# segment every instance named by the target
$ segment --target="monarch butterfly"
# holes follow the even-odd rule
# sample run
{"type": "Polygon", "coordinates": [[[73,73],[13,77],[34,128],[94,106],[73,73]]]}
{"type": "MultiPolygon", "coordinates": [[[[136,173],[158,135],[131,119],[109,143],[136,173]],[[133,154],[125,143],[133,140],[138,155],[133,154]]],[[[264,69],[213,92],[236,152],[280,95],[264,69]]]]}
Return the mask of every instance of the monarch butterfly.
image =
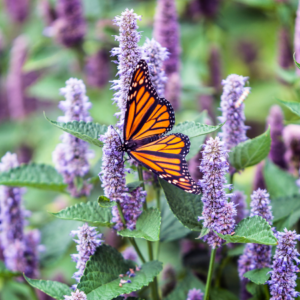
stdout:
{"type": "Polygon", "coordinates": [[[123,144],[116,150],[126,152],[129,156],[154,173],[163,179],[187,192],[195,194],[200,194],[200,187],[190,176],[185,158],[189,151],[190,145],[189,139],[186,135],[179,133],[162,136],[163,134],[171,130],[175,122],[175,115],[171,105],[165,98],[159,98],[151,82],[149,74],[148,66],[145,60],[140,60],[134,71],[129,90],[126,107],[123,131],[123,144]]]}

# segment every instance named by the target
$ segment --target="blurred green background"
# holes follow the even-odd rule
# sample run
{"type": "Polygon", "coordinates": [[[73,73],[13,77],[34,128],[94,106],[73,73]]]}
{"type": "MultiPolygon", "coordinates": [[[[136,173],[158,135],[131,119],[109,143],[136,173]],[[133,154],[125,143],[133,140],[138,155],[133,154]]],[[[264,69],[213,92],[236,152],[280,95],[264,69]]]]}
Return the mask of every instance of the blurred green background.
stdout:
{"type": "MultiPolygon", "coordinates": [[[[221,77],[225,78],[232,73],[248,76],[251,93],[245,102],[245,112],[247,123],[251,128],[248,133],[248,137],[254,137],[265,131],[265,122],[270,106],[276,103],[276,99],[299,101],[298,95],[300,81],[296,75],[294,65],[284,69],[279,64],[282,46],[278,37],[282,28],[287,29],[292,56],[295,17],[298,4],[296,0],[285,1],[265,0],[237,0],[211,1],[217,3],[217,10],[211,17],[191,10],[193,0],[178,0],[176,3],[180,22],[182,92],[180,96],[181,108],[176,114],[176,122],[195,119],[201,111],[199,95],[211,94],[214,98],[214,114],[219,115],[220,92],[210,87],[210,76],[209,60],[212,46],[219,50],[221,77]]],[[[17,153],[22,162],[32,161],[40,163],[52,164],[52,153],[62,132],[48,123],[43,116],[43,110],[51,120],[63,114],[57,107],[58,102],[64,99],[59,94],[59,88],[63,87],[67,78],[74,77],[82,79],[86,82],[86,70],[80,67],[77,52],[59,45],[54,39],[43,34],[47,26],[42,10],[43,1],[31,1],[30,15],[24,23],[18,24],[12,21],[2,1],[0,8],[0,128],[0,157],[8,151],[17,153]],[[11,116],[6,97],[7,87],[6,83],[12,56],[11,51],[14,39],[21,35],[25,36],[28,42],[27,54],[22,71],[24,75],[35,73],[36,79],[24,89],[24,100],[29,102],[25,118],[16,119],[11,116]]],[[[88,24],[88,30],[83,47],[87,57],[102,49],[108,53],[111,48],[118,45],[113,36],[118,34],[118,29],[109,21],[122,12],[126,8],[132,8],[143,20],[137,23],[142,34],[140,45],[144,43],[146,37],[152,37],[156,0],[82,0],[84,7],[84,14],[88,24]]],[[[47,223],[50,231],[53,218],[47,211],[55,212],[76,201],[67,196],[32,189],[28,189],[25,195],[25,206],[33,212],[30,221],[31,226],[42,228],[47,223]]],[[[116,124],[114,113],[116,109],[111,100],[113,94],[110,81],[114,79],[117,71],[116,66],[112,61],[117,58],[108,56],[107,61],[109,75],[103,88],[95,88],[87,85],[87,94],[93,104],[91,114],[95,122],[102,124],[116,124]]],[[[71,262],[69,254],[75,252],[74,244],[62,258],[50,261],[42,273],[42,277],[50,277],[61,273],[68,282],[72,283],[71,277],[75,270],[75,263],[71,262]]],[[[244,190],[247,194],[251,193],[254,167],[235,177],[237,188],[244,190]]],[[[173,263],[178,268],[182,268],[177,248],[166,244],[165,260],[173,263]]],[[[100,170],[101,149],[92,146],[96,154],[91,163],[91,174],[95,176],[100,170]]],[[[66,232],[70,231],[67,225],[68,221],[55,221],[58,228],[65,227],[66,232]]],[[[293,120],[293,115],[285,110],[286,123],[293,120]]],[[[94,199],[102,192],[100,186],[90,197],[94,199]]]]}

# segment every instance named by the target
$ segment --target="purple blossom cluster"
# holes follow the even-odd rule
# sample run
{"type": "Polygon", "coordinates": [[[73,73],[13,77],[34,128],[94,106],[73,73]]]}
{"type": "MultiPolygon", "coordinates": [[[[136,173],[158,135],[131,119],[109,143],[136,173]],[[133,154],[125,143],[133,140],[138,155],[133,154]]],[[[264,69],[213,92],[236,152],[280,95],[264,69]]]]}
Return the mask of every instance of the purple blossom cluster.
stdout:
{"type": "Polygon", "coordinates": [[[282,139],[283,129],[284,128],[283,121],[283,113],[281,108],[277,105],[273,105],[270,110],[269,115],[267,119],[267,124],[270,125],[272,143],[271,141],[271,148],[269,153],[269,157],[275,164],[284,169],[286,168],[286,162],[284,159],[285,146],[282,139]]]}
{"type": "Polygon", "coordinates": [[[297,240],[300,241],[300,236],[294,231],[289,231],[285,228],[284,232],[278,232],[276,236],[278,240],[278,243],[274,257],[271,274],[271,279],[267,282],[270,286],[270,292],[272,296],[269,300],[288,299],[293,299],[299,297],[300,293],[295,291],[297,277],[296,273],[299,273],[299,268],[295,265],[300,263],[299,254],[296,248],[297,240]]]}
{"type": "MultiPolygon", "coordinates": [[[[23,231],[26,224],[26,217],[30,216],[30,213],[23,208],[22,201],[22,195],[25,190],[21,188],[15,187],[0,186],[0,218],[1,222],[0,227],[0,244],[3,252],[4,260],[7,268],[13,271],[24,272],[28,276],[35,279],[38,275],[38,251],[42,249],[39,247],[40,240],[40,234],[38,230],[33,230],[26,233],[23,231]]],[[[0,172],[5,172],[19,165],[16,154],[12,154],[8,152],[1,160],[0,165],[0,172]]]]}
{"type": "MultiPolygon", "coordinates": [[[[84,181],[80,185],[76,183],[83,178],[88,172],[90,167],[88,160],[93,157],[93,152],[89,148],[88,143],[68,133],[64,133],[61,137],[62,143],[58,144],[53,153],[53,159],[57,171],[63,175],[64,180],[68,185],[68,189],[72,196],[75,197],[85,196],[89,195],[92,185],[84,181]]],[[[59,104],[59,108],[66,114],[58,118],[58,122],[82,121],[87,122],[92,121],[88,111],[92,105],[86,95],[86,91],[84,83],[80,80],[71,77],[66,83],[66,87],[60,90],[61,94],[65,97],[65,101],[61,101],[59,104]]]]}
{"type": "Polygon", "coordinates": [[[116,91],[113,98],[114,102],[119,106],[120,112],[115,115],[120,116],[119,127],[121,129],[123,128],[124,116],[126,107],[127,97],[131,81],[132,74],[134,69],[141,58],[142,54],[142,50],[138,45],[141,35],[138,31],[137,20],[141,20],[141,16],[136,15],[133,10],[126,9],[120,16],[115,17],[114,22],[119,28],[119,36],[114,37],[119,43],[119,47],[113,48],[111,52],[113,56],[118,56],[118,71],[117,76],[118,74],[120,78],[118,80],[114,80],[112,88],[116,91]]]}
{"type": "MultiPolygon", "coordinates": [[[[271,267],[271,246],[266,245],[254,244],[247,244],[244,250],[244,252],[240,257],[238,263],[238,268],[240,279],[244,280],[243,275],[250,270],[271,267]]],[[[258,189],[252,193],[251,198],[251,202],[250,206],[251,208],[250,217],[256,216],[260,216],[264,218],[271,226],[273,217],[270,204],[269,195],[266,190],[258,189]]]]}
{"type": "Polygon", "coordinates": [[[194,288],[194,289],[189,290],[187,297],[187,300],[201,300],[203,299],[203,295],[205,295],[200,291],[202,290],[198,289],[194,288]]]}
{"type": "Polygon", "coordinates": [[[96,227],[89,227],[87,223],[83,224],[85,225],[78,227],[78,230],[71,231],[71,235],[73,236],[77,235],[78,240],[74,240],[77,244],[76,248],[79,253],[71,255],[74,262],[76,262],[76,267],[78,271],[74,273],[73,278],[75,278],[78,283],[83,274],[85,269],[86,263],[89,259],[91,255],[95,253],[97,247],[101,245],[103,241],[101,239],[103,234],[99,234],[96,230],[95,231],[96,227]]]}
{"type": "Polygon", "coordinates": [[[159,97],[163,97],[164,95],[165,84],[167,80],[167,78],[163,69],[163,62],[167,59],[168,55],[167,49],[161,46],[158,42],[153,39],[151,40],[147,38],[143,46],[143,57],[148,63],[151,81],[159,97]]]}
{"type": "Polygon", "coordinates": [[[244,105],[242,102],[239,106],[235,106],[244,92],[246,93],[250,91],[250,87],[244,87],[244,86],[248,79],[248,77],[238,76],[240,75],[231,74],[224,80],[222,80],[223,89],[223,93],[221,97],[221,106],[222,116],[218,118],[222,122],[226,122],[222,127],[222,132],[219,134],[225,144],[226,149],[229,150],[245,140],[247,140],[246,131],[248,128],[244,123],[245,119],[244,110],[244,105]]]}
{"type": "Polygon", "coordinates": [[[4,1],[6,8],[6,9],[9,15],[14,22],[22,23],[23,22],[26,20],[29,14],[30,8],[30,0],[16,0],[12,1],[10,0],[6,0],[4,1]]]}
{"type": "Polygon", "coordinates": [[[71,293],[71,296],[64,296],[64,300],[87,300],[87,298],[86,294],[82,291],[80,291],[77,289],[76,291],[71,293]]]}
{"type": "Polygon", "coordinates": [[[224,235],[232,233],[234,231],[236,210],[233,202],[227,202],[229,195],[226,194],[225,189],[229,187],[226,183],[225,175],[228,171],[227,155],[227,151],[224,147],[224,143],[217,136],[215,139],[211,138],[207,141],[202,152],[203,158],[200,165],[200,169],[203,174],[203,179],[199,181],[203,191],[202,200],[204,205],[201,219],[204,219],[203,226],[212,230],[203,238],[211,247],[215,248],[221,246],[223,240],[212,231],[215,231],[224,235]]]}

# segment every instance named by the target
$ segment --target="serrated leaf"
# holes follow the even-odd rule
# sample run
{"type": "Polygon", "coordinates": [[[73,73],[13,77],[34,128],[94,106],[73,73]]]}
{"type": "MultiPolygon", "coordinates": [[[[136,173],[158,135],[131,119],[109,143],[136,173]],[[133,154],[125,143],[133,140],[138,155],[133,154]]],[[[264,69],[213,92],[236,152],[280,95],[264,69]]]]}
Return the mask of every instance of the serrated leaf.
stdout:
{"type": "Polygon", "coordinates": [[[45,251],[41,252],[39,256],[40,256],[41,266],[49,266],[55,263],[65,254],[73,240],[73,238],[70,234],[71,230],[77,229],[83,223],[75,221],[67,221],[56,219],[41,228],[41,244],[45,246],[45,251]]]}
{"type": "Polygon", "coordinates": [[[132,192],[133,191],[142,185],[143,181],[135,181],[130,183],[129,183],[126,185],[128,189],[129,192],[132,192]]]}
{"type": "Polygon", "coordinates": [[[274,235],[271,227],[265,219],[259,216],[255,216],[253,217],[249,217],[242,220],[237,226],[233,235],[224,235],[217,233],[216,234],[220,237],[225,240],[229,243],[252,243],[268,245],[277,245],[277,240],[274,235]]]}
{"type": "Polygon", "coordinates": [[[174,214],[182,224],[191,230],[196,231],[201,231],[202,227],[202,223],[198,221],[198,216],[202,215],[202,206],[201,196],[188,193],[181,189],[159,178],[159,182],[163,189],[170,208],[174,214]]]}
{"type": "Polygon", "coordinates": [[[156,208],[150,208],[146,210],[142,212],[142,213],[137,220],[136,225],[136,229],[134,230],[125,229],[118,232],[119,235],[127,237],[141,238],[145,239],[149,241],[157,241],[159,240],[160,230],[161,220],[160,211],[156,208]]]}
{"type": "Polygon", "coordinates": [[[278,101],[289,109],[295,114],[300,117],[300,103],[296,102],[290,102],[278,99],[277,99],[278,101]]]}
{"type": "Polygon", "coordinates": [[[170,208],[164,195],[161,195],[161,216],[162,220],[161,225],[160,242],[169,242],[175,240],[177,240],[186,236],[190,231],[190,230],[183,225],[175,216],[170,209],[170,208]]]}
{"type": "Polygon", "coordinates": [[[253,139],[250,139],[237,145],[236,147],[232,148],[229,154],[229,160],[231,165],[237,170],[241,170],[251,166],[255,165],[261,161],[266,158],[270,150],[271,145],[270,126],[267,131],[261,135],[253,139]]]}
{"type": "Polygon", "coordinates": [[[177,133],[182,133],[186,135],[190,138],[197,137],[197,136],[206,135],[219,129],[224,125],[224,123],[214,126],[203,124],[197,123],[193,121],[185,121],[181,123],[178,123],[180,124],[174,126],[172,130],[168,133],[170,134],[177,133]]]}
{"type": "Polygon", "coordinates": [[[44,112],[44,114],[45,118],[53,125],[62,130],[73,135],[78,138],[85,141],[95,145],[99,147],[103,147],[103,143],[99,140],[99,136],[105,134],[107,130],[108,127],[105,125],[101,125],[97,123],[80,121],[74,121],[65,123],[63,122],[58,122],[48,119],[44,112]]]}
{"type": "Polygon", "coordinates": [[[294,212],[300,209],[300,195],[292,195],[294,196],[279,197],[281,198],[272,199],[271,202],[272,208],[272,212],[274,217],[273,222],[275,222],[287,216],[289,216],[294,212]]]}
{"type": "Polygon", "coordinates": [[[65,284],[59,282],[47,280],[41,280],[31,279],[23,275],[26,280],[31,286],[40,290],[51,297],[58,300],[65,300],[64,296],[70,296],[71,294],[71,289],[65,284]]]}
{"type": "Polygon", "coordinates": [[[8,279],[18,276],[22,276],[22,273],[18,272],[10,271],[12,270],[7,269],[3,261],[0,261],[0,278],[7,279],[8,279]]]}
{"type": "Polygon", "coordinates": [[[64,192],[67,185],[63,181],[62,175],[58,173],[55,168],[49,165],[32,163],[22,165],[16,168],[11,169],[7,172],[0,173],[0,185],[16,186],[25,187],[31,187],[46,190],[64,192]]]}
{"type": "Polygon", "coordinates": [[[117,250],[107,245],[103,245],[98,247],[94,255],[92,255],[85,268],[84,274],[81,278],[78,288],[86,293],[88,300],[105,300],[112,299],[120,295],[126,294],[138,290],[147,285],[152,281],[155,276],[157,276],[162,269],[162,263],[155,261],[148,262],[142,266],[140,271],[135,272],[136,276],[129,279],[133,282],[129,284],[125,284],[121,287],[119,287],[120,279],[119,275],[124,274],[131,268],[135,268],[131,261],[126,261],[117,250]]]}
{"type": "Polygon", "coordinates": [[[199,236],[199,239],[207,235],[210,231],[210,229],[208,228],[202,227],[202,229],[199,236]]]}
{"type": "Polygon", "coordinates": [[[165,298],[163,299],[168,300],[186,300],[189,290],[194,289],[194,288],[199,289],[204,293],[205,289],[205,285],[196,277],[191,273],[189,271],[182,281],[178,283],[175,289],[165,298]]]}
{"type": "Polygon", "coordinates": [[[299,188],[296,184],[296,179],[290,174],[280,168],[273,163],[269,160],[266,161],[263,171],[265,182],[269,193],[271,197],[271,199],[280,197],[291,196],[299,193],[299,188]]]}
{"type": "Polygon", "coordinates": [[[116,202],[114,201],[110,201],[110,199],[105,196],[101,195],[103,196],[99,196],[97,201],[98,201],[99,206],[103,208],[110,208],[116,205],[116,202]]]}
{"type": "Polygon", "coordinates": [[[99,226],[106,226],[110,227],[114,224],[110,222],[112,218],[111,210],[108,206],[108,208],[100,207],[96,201],[89,201],[91,202],[84,203],[82,202],[66,208],[62,210],[57,213],[53,213],[53,215],[60,219],[69,220],[73,220],[91,223],[92,225],[99,226]]]}
{"type": "Polygon", "coordinates": [[[246,272],[243,276],[248,279],[252,282],[256,284],[265,284],[268,279],[270,278],[270,274],[268,273],[272,270],[269,268],[264,268],[260,269],[256,269],[246,272]]]}

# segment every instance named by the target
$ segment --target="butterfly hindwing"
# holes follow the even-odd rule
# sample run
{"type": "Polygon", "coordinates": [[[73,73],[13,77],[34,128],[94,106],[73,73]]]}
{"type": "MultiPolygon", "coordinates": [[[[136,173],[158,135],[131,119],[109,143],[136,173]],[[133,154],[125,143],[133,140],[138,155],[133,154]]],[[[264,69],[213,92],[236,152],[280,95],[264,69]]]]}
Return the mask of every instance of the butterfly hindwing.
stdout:
{"type": "Polygon", "coordinates": [[[185,135],[178,133],[165,136],[160,138],[155,141],[139,147],[133,151],[130,151],[130,155],[136,160],[148,169],[160,177],[172,184],[190,193],[196,194],[200,194],[200,188],[191,177],[188,170],[188,166],[185,157],[189,151],[190,143],[189,138],[185,135]]]}
{"type": "Polygon", "coordinates": [[[170,130],[171,130],[175,122],[175,117],[173,109],[170,103],[165,98],[159,98],[151,82],[149,71],[147,64],[144,60],[140,60],[134,72],[131,83],[128,96],[123,134],[124,141],[135,140],[141,140],[156,136],[158,137],[170,130]]]}

